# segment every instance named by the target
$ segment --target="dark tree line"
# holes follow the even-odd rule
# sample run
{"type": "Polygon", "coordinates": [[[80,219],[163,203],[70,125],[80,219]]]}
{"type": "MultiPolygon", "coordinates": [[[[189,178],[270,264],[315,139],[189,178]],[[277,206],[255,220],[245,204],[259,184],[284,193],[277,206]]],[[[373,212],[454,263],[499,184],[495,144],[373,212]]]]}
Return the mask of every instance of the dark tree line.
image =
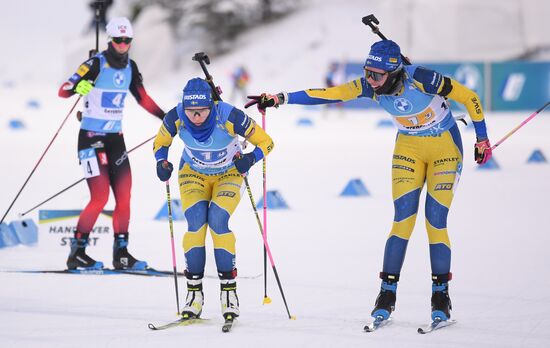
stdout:
{"type": "Polygon", "coordinates": [[[159,5],[167,11],[167,20],[180,46],[178,50],[182,53],[198,49],[207,51],[211,54],[220,54],[231,49],[234,39],[249,28],[274,21],[280,19],[298,9],[303,0],[168,0],[132,0],[131,5],[131,19],[135,20],[147,6],[159,5]]]}

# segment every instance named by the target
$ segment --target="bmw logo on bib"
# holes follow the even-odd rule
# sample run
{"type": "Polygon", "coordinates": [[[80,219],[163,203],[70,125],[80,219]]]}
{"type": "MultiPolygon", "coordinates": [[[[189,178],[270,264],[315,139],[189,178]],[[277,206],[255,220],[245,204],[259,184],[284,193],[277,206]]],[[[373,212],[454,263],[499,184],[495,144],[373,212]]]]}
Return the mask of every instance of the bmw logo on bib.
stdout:
{"type": "Polygon", "coordinates": [[[118,87],[122,86],[124,83],[125,77],[123,72],[118,71],[116,72],[115,73],[113,79],[115,85],[118,87]]]}
{"type": "Polygon", "coordinates": [[[413,106],[409,100],[404,98],[398,98],[394,101],[394,105],[395,109],[401,113],[406,113],[411,111],[413,106]]]}

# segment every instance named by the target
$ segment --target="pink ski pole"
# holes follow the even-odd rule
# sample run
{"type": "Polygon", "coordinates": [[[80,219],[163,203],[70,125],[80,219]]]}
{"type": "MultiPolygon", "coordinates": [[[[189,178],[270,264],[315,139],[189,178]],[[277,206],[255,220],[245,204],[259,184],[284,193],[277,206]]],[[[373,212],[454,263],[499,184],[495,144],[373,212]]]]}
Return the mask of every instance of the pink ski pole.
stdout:
{"type": "Polygon", "coordinates": [[[528,122],[541,112],[549,105],[550,105],[550,101],[549,101],[536,111],[532,114],[526,119],[513,129],[501,139],[491,147],[491,150],[493,150],[508,138],[527,123],[528,122]]]}
{"type": "Polygon", "coordinates": [[[261,222],[259,216],[252,193],[248,180],[247,176],[243,175],[244,182],[250,199],[251,204],[253,208],[258,225],[262,236],[264,247],[268,255],[272,268],[273,272],[281,294],[282,299],[284,303],[289,319],[294,320],[297,318],[292,316],[289,309],[284,293],[282,286],[275,264],[270,248],[263,230],[261,222]]]}

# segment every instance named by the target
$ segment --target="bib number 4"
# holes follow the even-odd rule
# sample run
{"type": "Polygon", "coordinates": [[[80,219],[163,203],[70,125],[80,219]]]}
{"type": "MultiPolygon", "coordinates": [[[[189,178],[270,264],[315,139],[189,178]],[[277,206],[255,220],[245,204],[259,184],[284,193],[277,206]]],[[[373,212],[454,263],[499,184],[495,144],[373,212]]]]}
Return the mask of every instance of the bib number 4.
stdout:
{"type": "Polygon", "coordinates": [[[81,166],[84,172],[84,177],[87,178],[95,177],[100,175],[99,167],[95,149],[90,147],[89,149],[79,150],[79,158],[81,166]]]}

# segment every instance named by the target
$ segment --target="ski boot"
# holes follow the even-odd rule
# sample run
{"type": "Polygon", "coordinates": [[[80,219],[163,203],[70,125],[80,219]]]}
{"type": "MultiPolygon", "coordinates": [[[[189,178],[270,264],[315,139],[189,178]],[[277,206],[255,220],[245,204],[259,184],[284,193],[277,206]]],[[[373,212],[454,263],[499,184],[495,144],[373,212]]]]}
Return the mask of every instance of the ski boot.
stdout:
{"type": "Polygon", "coordinates": [[[451,273],[440,275],[432,275],[432,280],[433,282],[432,287],[431,306],[432,312],[431,316],[434,321],[438,318],[442,321],[448,321],[451,317],[450,311],[452,310],[452,306],[448,291],[448,282],[452,277],[451,273]]]}
{"type": "Polygon", "coordinates": [[[69,270],[74,270],[78,268],[82,269],[93,270],[98,270],[103,268],[103,263],[95,260],[88,255],[87,255],[85,250],[88,244],[89,240],[89,234],[84,234],[76,233],[75,238],[71,238],[71,250],[68,258],[66,263],[69,270]]]}
{"type": "Polygon", "coordinates": [[[236,291],[236,282],[235,278],[237,273],[235,268],[235,270],[228,272],[220,272],[218,273],[220,280],[220,296],[222,315],[226,320],[228,319],[232,320],[240,315],[239,304],[239,300],[236,291]]]}
{"type": "Polygon", "coordinates": [[[375,318],[375,319],[388,320],[391,314],[395,308],[397,283],[399,279],[399,274],[389,274],[381,271],[380,276],[382,280],[381,289],[375,303],[375,307],[371,313],[371,316],[375,318]]]}
{"type": "Polygon", "coordinates": [[[113,267],[118,270],[145,270],[147,267],[147,262],[138,260],[133,257],[127,250],[128,240],[128,233],[119,233],[114,235],[113,254],[113,267]]]}
{"type": "Polygon", "coordinates": [[[203,287],[202,282],[202,277],[199,279],[191,279],[194,277],[190,277],[186,271],[186,276],[188,276],[187,285],[187,290],[186,303],[181,313],[183,319],[192,319],[199,318],[201,314],[204,303],[203,287]]]}

